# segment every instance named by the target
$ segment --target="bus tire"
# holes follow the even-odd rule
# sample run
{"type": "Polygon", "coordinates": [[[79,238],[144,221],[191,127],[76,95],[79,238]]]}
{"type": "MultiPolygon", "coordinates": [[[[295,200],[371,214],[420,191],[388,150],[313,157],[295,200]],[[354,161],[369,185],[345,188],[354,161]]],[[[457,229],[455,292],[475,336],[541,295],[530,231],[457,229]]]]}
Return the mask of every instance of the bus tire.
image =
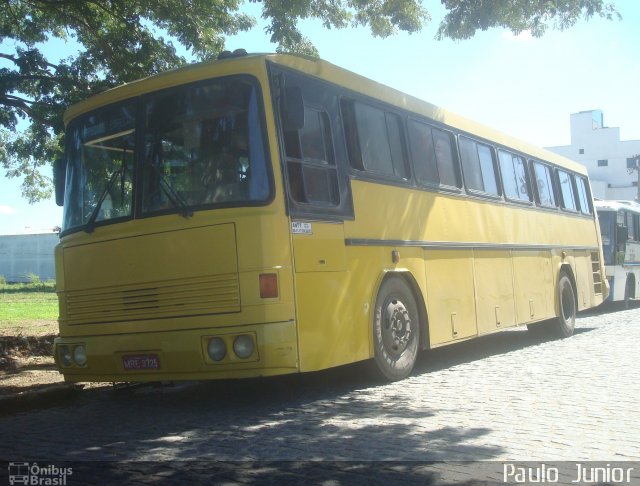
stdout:
{"type": "Polygon", "coordinates": [[[565,272],[561,272],[558,284],[559,314],[551,324],[550,329],[551,333],[557,337],[568,337],[574,334],[575,326],[575,320],[577,312],[577,304],[575,291],[571,280],[565,272]]]}
{"type": "Polygon", "coordinates": [[[406,378],[411,373],[416,361],[418,350],[420,326],[418,309],[415,297],[410,287],[402,278],[392,277],[385,280],[380,287],[375,304],[373,323],[374,358],[378,376],[389,381],[396,381],[406,378]]]}

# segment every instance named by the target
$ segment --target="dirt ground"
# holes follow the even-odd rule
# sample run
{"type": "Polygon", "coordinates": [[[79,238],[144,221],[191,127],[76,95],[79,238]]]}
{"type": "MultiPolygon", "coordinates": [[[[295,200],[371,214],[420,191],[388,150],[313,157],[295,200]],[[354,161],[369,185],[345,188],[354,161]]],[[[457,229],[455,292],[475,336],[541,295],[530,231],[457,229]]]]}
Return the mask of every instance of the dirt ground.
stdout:
{"type": "Polygon", "coordinates": [[[18,329],[4,329],[0,335],[0,397],[17,393],[40,389],[55,383],[62,383],[63,379],[56,369],[52,353],[55,334],[49,333],[49,329],[45,327],[40,335],[21,335],[18,329]]]}

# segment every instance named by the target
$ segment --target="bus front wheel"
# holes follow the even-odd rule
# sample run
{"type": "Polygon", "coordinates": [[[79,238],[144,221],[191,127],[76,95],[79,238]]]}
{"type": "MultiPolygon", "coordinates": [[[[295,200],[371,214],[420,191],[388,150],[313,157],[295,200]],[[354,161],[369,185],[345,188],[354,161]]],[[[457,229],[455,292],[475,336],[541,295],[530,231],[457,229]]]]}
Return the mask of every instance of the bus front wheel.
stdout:
{"type": "Polygon", "coordinates": [[[420,329],[418,308],[413,292],[409,286],[402,278],[392,277],[383,282],[378,293],[375,306],[373,324],[374,359],[378,375],[389,381],[396,381],[406,378],[411,372],[416,362],[420,329]]]}
{"type": "Polygon", "coordinates": [[[575,326],[575,322],[577,311],[577,305],[576,296],[571,279],[563,272],[560,276],[558,283],[559,315],[552,323],[550,330],[558,337],[568,337],[574,334],[575,326]]]}

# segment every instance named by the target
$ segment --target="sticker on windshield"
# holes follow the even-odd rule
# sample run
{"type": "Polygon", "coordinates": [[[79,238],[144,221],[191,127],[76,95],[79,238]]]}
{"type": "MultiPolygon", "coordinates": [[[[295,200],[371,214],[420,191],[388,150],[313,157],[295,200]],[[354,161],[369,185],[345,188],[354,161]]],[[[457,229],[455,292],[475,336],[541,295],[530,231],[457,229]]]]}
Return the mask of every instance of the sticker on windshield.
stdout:
{"type": "Polygon", "coordinates": [[[313,234],[312,231],[312,225],[311,223],[301,222],[292,222],[292,233],[295,234],[304,234],[309,235],[313,234]]]}

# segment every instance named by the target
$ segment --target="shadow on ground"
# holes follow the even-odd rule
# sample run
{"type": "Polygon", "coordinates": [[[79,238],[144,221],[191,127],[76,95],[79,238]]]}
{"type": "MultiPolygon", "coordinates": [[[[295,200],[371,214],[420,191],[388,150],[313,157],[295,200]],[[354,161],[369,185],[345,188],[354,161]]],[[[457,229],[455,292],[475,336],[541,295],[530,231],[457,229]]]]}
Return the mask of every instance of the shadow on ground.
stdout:
{"type": "MultiPolygon", "coordinates": [[[[455,424],[436,426],[429,419],[439,413],[438,407],[423,405],[420,400],[412,401],[403,391],[404,383],[384,384],[367,377],[369,363],[360,363],[321,372],[261,379],[233,380],[181,384],[174,386],[142,386],[117,390],[100,388],[76,393],[64,404],[49,409],[22,413],[0,418],[0,435],[15,439],[0,446],[0,456],[12,458],[17,453],[21,460],[170,461],[191,461],[195,459],[222,461],[405,461],[490,460],[503,454],[502,447],[482,442],[482,437],[491,432],[489,427],[466,427],[455,424]],[[21,429],[30,431],[24,438],[20,433],[21,429]]],[[[541,344],[547,341],[520,328],[430,351],[420,357],[413,375],[419,375],[541,344]]],[[[590,329],[578,329],[582,334],[590,329]]]]}

